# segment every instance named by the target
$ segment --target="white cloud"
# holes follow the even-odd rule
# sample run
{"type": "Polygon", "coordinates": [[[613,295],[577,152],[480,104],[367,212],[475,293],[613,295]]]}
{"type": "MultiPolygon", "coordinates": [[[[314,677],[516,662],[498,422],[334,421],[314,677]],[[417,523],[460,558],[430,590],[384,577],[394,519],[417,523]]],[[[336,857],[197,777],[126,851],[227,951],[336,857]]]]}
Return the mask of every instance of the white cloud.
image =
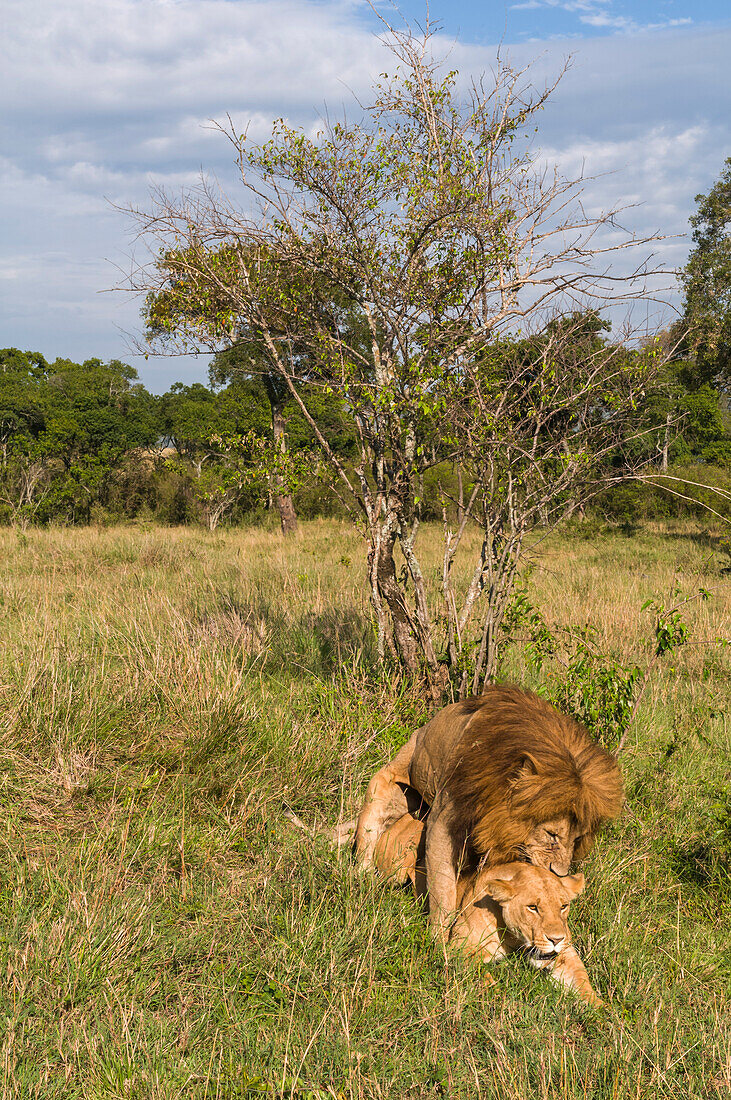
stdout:
{"type": "MultiPolygon", "coordinates": [[[[312,133],[326,101],[336,117],[344,101],[354,116],[351,89],[364,100],[372,78],[390,64],[362,17],[361,3],[288,0],[6,0],[4,7],[3,132],[7,160],[2,164],[4,223],[0,275],[3,279],[4,343],[37,348],[50,356],[126,356],[117,328],[134,329],[139,303],[101,292],[119,279],[114,264],[125,265],[126,220],[106,202],[144,204],[152,181],[173,190],[196,184],[201,167],[217,176],[235,198],[235,172],[228,143],[207,124],[229,111],[258,141],[268,135],[273,117],[285,116],[312,133]]],[[[718,173],[731,144],[731,93],[727,78],[731,32],[680,30],[579,40],[575,62],[544,113],[540,137],[545,153],[571,175],[585,158],[588,172],[607,173],[587,188],[587,201],[598,208],[626,199],[644,204],[631,214],[635,228],[683,233],[697,192],[706,189],[718,173]]],[[[506,47],[519,65],[540,54],[534,72],[537,81],[555,74],[567,49],[564,43],[506,47]]],[[[466,74],[492,68],[495,49],[456,44],[448,61],[466,74]]],[[[577,0],[561,5],[586,20],[617,11],[607,2],[577,0]]],[[[662,245],[669,262],[682,263],[688,241],[662,245]]],[[[162,385],[173,379],[181,364],[175,361],[162,385]]]]}
{"type": "Polygon", "coordinates": [[[636,34],[660,29],[671,28],[680,26],[691,25],[693,21],[690,17],[671,19],[661,22],[639,23],[632,18],[613,14],[608,10],[579,15],[580,22],[589,26],[601,28],[606,27],[622,32],[636,34]]]}
{"type": "Polygon", "coordinates": [[[629,16],[618,13],[612,0],[525,0],[510,6],[510,10],[555,10],[576,16],[581,25],[597,28],[613,30],[623,34],[634,34],[660,29],[692,24],[693,20],[689,17],[673,18],[650,22],[641,22],[629,16]]]}
{"type": "Polygon", "coordinates": [[[4,75],[11,104],[24,115],[40,110],[48,117],[61,116],[70,106],[92,117],[134,107],[155,113],[168,108],[199,111],[202,104],[228,105],[233,91],[242,102],[318,102],[324,92],[333,92],[333,79],[349,72],[357,84],[366,74],[376,51],[371,37],[346,19],[350,5],[301,3],[294,0],[240,0],[181,0],[175,3],[146,0],[68,0],[60,4],[48,0],[6,0],[4,33],[7,52],[4,75]]]}
{"type": "Polygon", "coordinates": [[[5,274],[2,310],[3,342],[38,348],[50,356],[125,355],[124,343],[115,326],[134,329],[140,304],[102,292],[120,279],[116,265],[126,266],[128,224],[107,200],[117,204],[144,204],[151,184],[175,190],[196,184],[202,167],[228,180],[235,178],[228,143],[209,128],[209,120],[230,113],[244,122],[251,118],[250,132],[255,139],[266,137],[273,117],[284,115],[309,127],[326,99],[335,106],[350,96],[346,85],[363,91],[377,67],[379,49],[375,38],[356,20],[357,3],[308,3],[302,0],[66,0],[6,0],[3,11],[5,56],[0,78],[4,105],[3,146],[10,154],[2,168],[5,274]]]}

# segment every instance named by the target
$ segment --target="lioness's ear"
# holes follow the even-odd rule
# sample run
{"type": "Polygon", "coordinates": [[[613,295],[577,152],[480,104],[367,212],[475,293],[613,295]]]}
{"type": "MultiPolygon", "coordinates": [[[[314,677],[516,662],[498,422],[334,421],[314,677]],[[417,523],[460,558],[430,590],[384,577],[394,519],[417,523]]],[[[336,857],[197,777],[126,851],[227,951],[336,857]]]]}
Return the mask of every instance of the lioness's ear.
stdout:
{"type": "Polygon", "coordinates": [[[491,868],[480,880],[480,885],[487,897],[499,901],[509,901],[517,893],[512,880],[516,875],[517,864],[499,864],[491,868]]]}
{"type": "Polygon", "coordinates": [[[497,865],[482,878],[481,885],[486,895],[499,902],[507,901],[514,896],[516,890],[512,881],[515,874],[515,867],[510,865],[497,865]]]}
{"type": "Polygon", "coordinates": [[[511,899],[515,893],[515,888],[512,882],[502,879],[496,879],[481,883],[486,895],[499,902],[505,902],[511,899]]]}
{"type": "Polygon", "coordinates": [[[572,899],[579,895],[585,888],[585,876],[581,873],[577,873],[576,875],[563,877],[561,879],[562,884],[566,889],[572,899]]]}

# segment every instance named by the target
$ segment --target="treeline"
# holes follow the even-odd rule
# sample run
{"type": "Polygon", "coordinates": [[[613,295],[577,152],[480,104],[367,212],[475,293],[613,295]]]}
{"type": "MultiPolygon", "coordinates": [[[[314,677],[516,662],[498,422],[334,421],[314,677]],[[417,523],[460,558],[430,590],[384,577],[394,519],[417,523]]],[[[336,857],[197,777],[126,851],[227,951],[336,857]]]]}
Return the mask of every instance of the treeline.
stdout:
{"type": "MultiPolygon", "coordinates": [[[[211,365],[211,385],[175,383],[164,396],[149,394],[133,368],[117,360],[90,359],[80,364],[62,358],[50,363],[39,353],[7,349],[0,351],[0,522],[81,524],[145,518],[171,524],[200,523],[214,529],[220,521],[241,522],[274,505],[279,478],[264,473],[268,447],[279,422],[289,454],[311,455],[314,439],[303,414],[282,394],[271,392],[263,378],[248,375],[223,382],[226,356],[211,365]]],[[[303,396],[331,426],[330,441],[348,461],[354,438],[335,396],[313,392],[303,396]]],[[[304,515],[327,514],[337,507],[337,499],[317,478],[300,477],[296,503],[304,515]]]]}
{"type": "MultiPolygon", "coordinates": [[[[270,510],[285,518],[338,514],[342,506],[318,464],[318,448],[307,414],[326,431],[327,443],[349,469],[355,461],[356,432],[338,395],[310,386],[299,391],[305,411],[267,375],[251,374],[233,351],[216,356],[210,366],[209,385],[176,383],[162,397],[148,393],[133,368],[117,360],[90,359],[80,364],[62,358],[50,363],[38,353],[7,349],[0,351],[0,523],[77,524],[147,519],[169,524],[201,524],[213,530],[217,525],[256,521],[270,510]]],[[[729,502],[703,486],[717,487],[731,495],[731,427],[725,397],[689,359],[671,360],[637,412],[637,435],[627,445],[657,473],[667,472],[666,491],[641,483],[626,483],[606,492],[592,504],[596,513],[626,523],[652,517],[702,514],[704,503],[731,517],[729,502]]],[[[420,504],[423,519],[441,519],[444,502],[455,513],[470,486],[463,484],[458,462],[435,451],[433,466],[424,483],[420,504]]]]}

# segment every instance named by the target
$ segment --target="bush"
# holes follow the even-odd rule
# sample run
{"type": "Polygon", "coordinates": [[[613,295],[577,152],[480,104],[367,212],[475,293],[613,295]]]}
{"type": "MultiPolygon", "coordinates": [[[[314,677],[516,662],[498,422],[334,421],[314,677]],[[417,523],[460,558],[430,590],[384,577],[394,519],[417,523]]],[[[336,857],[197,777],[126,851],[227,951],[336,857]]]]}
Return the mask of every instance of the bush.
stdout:
{"type": "MultiPolygon", "coordinates": [[[[631,482],[610,489],[596,498],[593,508],[607,519],[620,523],[629,523],[645,519],[688,518],[708,519],[710,508],[731,521],[731,466],[709,464],[670,466],[665,489],[658,484],[631,482]]],[[[660,482],[662,475],[657,471],[653,476],[660,482]]]]}

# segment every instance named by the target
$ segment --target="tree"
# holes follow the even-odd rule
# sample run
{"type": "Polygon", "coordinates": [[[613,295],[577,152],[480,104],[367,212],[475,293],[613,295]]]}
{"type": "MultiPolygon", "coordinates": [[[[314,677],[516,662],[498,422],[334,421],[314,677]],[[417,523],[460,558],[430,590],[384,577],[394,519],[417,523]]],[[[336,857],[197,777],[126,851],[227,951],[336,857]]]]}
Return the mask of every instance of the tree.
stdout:
{"type": "Polygon", "coordinates": [[[389,44],[399,64],[393,77],[382,77],[360,122],[325,123],[314,140],[278,120],[271,141],[256,147],[231,126],[225,130],[236,152],[247,204],[241,210],[207,184],[177,200],[157,192],[152,212],[132,211],[159,259],[134,286],[148,292],[146,319],[162,340],[188,349],[246,344],[267,374],[278,377],[312,430],[336,486],[368,540],[368,575],[382,657],[389,654],[412,674],[424,673],[438,696],[450,681],[458,692],[477,691],[494,672],[498,635],[527,531],[539,523],[553,523],[591,496],[608,476],[623,476],[622,444],[633,434],[632,414],[657,358],[656,348],[630,354],[622,346],[586,336],[586,310],[644,294],[647,269],[639,264],[619,292],[607,255],[640,242],[602,243],[601,231],[615,213],[587,218],[579,201],[580,183],[541,169],[524,143],[551,91],[523,87],[524,75],[499,61],[493,87],[475,83],[464,100],[453,72],[445,73],[430,52],[430,37],[419,38],[393,33],[389,44]],[[439,597],[429,593],[419,550],[420,502],[425,474],[444,459],[459,464],[470,486],[456,530],[446,521],[439,597]],[[338,395],[353,421],[358,443],[352,468],[339,457],[326,426],[308,408],[301,389],[305,384],[338,395]],[[481,544],[465,585],[456,585],[452,569],[468,523],[478,526],[481,544]]]}
{"type": "Polygon", "coordinates": [[[161,400],[161,417],[164,435],[181,458],[189,461],[198,480],[205,464],[215,458],[218,449],[211,443],[211,438],[223,432],[230,432],[233,427],[230,417],[223,411],[215,393],[199,382],[189,385],[175,382],[161,400]]]}
{"type": "Polygon", "coordinates": [[[691,359],[674,357],[677,351],[678,342],[665,332],[658,334],[659,341],[673,341],[670,350],[671,358],[657,371],[652,385],[648,385],[637,408],[636,421],[638,427],[643,429],[633,444],[634,453],[645,458],[662,472],[667,472],[670,465],[682,465],[695,462],[725,465],[731,455],[731,422],[723,404],[723,395],[708,382],[700,383],[696,361],[691,359]]]}
{"type": "Polygon", "coordinates": [[[731,157],[728,157],[718,179],[707,195],[696,195],[697,211],[690,219],[694,244],[682,277],[685,297],[684,325],[687,329],[687,343],[695,355],[699,384],[713,383],[726,390],[731,383],[731,157]]]}
{"type": "MultiPolygon", "coordinates": [[[[271,438],[279,455],[277,465],[292,465],[287,452],[311,451],[316,441],[309,425],[292,399],[288,387],[278,375],[268,372],[266,358],[262,364],[253,357],[253,349],[240,342],[216,355],[209,367],[209,375],[212,386],[230,382],[224,393],[227,401],[233,408],[247,409],[247,422],[237,429],[241,435],[253,431],[262,438],[271,438]],[[269,409],[269,423],[265,424],[261,415],[264,407],[269,409]]],[[[341,399],[336,394],[324,392],[323,386],[305,385],[299,387],[300,395],[308,412],[324,431],[334,451],[343,460],[351,456],[355,438],[354,428],[341,399]]],[[[296,531],[296,514],[292,493],[286,490],[287,477],[282,478],[282,470],[271,473],[270,482],[284,535],[296,531]]]]}
{"type": "Polygon", "coordinates": [[[35,515],[41,499],[47,490],[47,463],[45,449],[39,441],[45,422],[41,399],[41,385],[48,368],[46,361],[39,353],[25,353],[12,348],[0,350],[0,499],[8,509],[13,521],[25,524],[35,515]]]}
{"type": "MultiPolygon", "coordinates": [[[[257,371],[259,386],[270,411],[270,429],[272,438],[277,449],[282,456],[286,455],[287,445],[284,411],[289,395],[286,385],[276,374],[270,373],[266,369],[257,371]]],[[[210,369],[211,377],[219,379],[246,378],[251,376],[252,368],[244,345],[238,345],[229,352],[216,357],[210,369]]],[[[294,534],[297,530],[297,517],[291,492],[287,491],[281,477],[273,475],[271,480],[274,490],[273,494],[276,507],[279,514],[282,533],[286,535],[294,534]]]]}
{"type": "Polygon", "coordinates": [[[45,427],[40,438],[57,465],[47,506],[56,514],[64,516],[68,521],[88,520],[94,502],[105,504],[114,473],[132,450],[153,446],[160,433],[157,402],[138,381],[135,369],[119,360],[103,361],[92,357],[81,364],[60,358],[49,366],[43,392],[45,427]]]}
{"type": "Polygon", "coordinates": [[[113,472],[132,450],[154,444],[159,432],[155,399],[138,383],[134,369],[116,360],[106,363],[94,358],[80,364],[61,358],[50,364],[39,354],[8,349],[0,352],[0,493],[14,520],[26,522],[44,512],[47,519],[51,514],[69,519],[88,518],[92,504],[99,499],[103,504],[113,472]]]}

